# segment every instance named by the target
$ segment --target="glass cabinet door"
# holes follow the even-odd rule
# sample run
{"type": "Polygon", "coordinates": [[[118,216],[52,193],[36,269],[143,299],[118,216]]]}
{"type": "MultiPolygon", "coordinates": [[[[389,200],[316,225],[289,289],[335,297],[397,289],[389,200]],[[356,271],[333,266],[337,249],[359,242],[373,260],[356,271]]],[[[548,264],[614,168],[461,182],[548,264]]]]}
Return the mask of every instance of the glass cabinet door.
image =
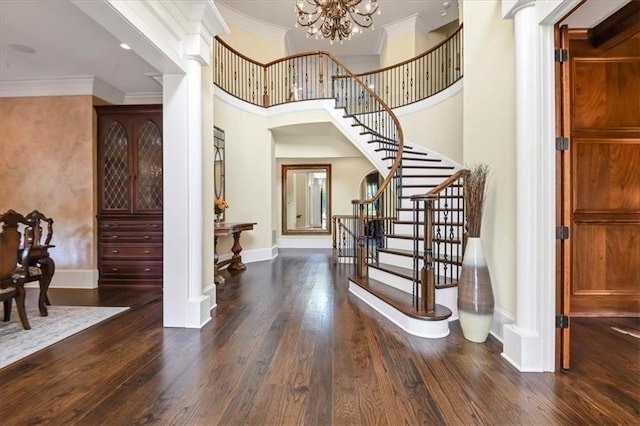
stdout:
{"type": "Polygon", "coordinates": [[[163,192],[162,177],[163,164],[162,163],[162,139],[160,130],[153,121],[147,120],[139,129],[139,134],[137,140],[137,173],[135,176],[135,192],[136,196],[135,207],[136,211],[152,212],[153,211],[162,211],[163,192]]]}
{"type": "Polygon", "coordinates": [[[129,181],[130,173],[129,168],[128,143],[127,132],[120,122],[114,121],[107,128],[104,135],[103,144],[103,196],[102,205],[104,210],[129,210],[130,204],[129,181]]]}

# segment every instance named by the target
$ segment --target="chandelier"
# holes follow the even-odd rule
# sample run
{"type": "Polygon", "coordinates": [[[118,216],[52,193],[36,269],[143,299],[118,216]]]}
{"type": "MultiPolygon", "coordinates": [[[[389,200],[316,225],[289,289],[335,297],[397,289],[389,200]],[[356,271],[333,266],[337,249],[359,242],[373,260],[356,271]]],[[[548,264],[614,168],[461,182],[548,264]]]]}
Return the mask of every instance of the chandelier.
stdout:
{"type": "Polygon", "coordinates": [[[296,4],[297,19],[296,26],[307,27],[307,36],[312,36],[326,38],[332,43],[337,39],[341,42],[345,39],[350,39],[352,35],[359,32],[363,29],[369,28],[373,29],[372,14],[381,14],[376,0],[298,0],[296,4]],[[361,11],[360,4],[366,1],[366,3],[361,11]],[[312,10],[305,10],[309,5],[312,10]]]}

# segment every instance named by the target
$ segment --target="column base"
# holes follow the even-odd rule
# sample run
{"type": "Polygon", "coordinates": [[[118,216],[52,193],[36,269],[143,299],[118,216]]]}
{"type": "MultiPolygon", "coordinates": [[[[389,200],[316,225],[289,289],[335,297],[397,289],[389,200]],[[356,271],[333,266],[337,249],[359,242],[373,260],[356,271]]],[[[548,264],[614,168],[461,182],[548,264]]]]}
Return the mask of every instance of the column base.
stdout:
{"type": "Polygon", "coordinates": [[[513,324],[504,326],[503,337],[503,349],[502,356],[521,372],[540,372],[544,371],[541,347],[542,347],[542,340],[538,332],[522,329],[513,324]]]}

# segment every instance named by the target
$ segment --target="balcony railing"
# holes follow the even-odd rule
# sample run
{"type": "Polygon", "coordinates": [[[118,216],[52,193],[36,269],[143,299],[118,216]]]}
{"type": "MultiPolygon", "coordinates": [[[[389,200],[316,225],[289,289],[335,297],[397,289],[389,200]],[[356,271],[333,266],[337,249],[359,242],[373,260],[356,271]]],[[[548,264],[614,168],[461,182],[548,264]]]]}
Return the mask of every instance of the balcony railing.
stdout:
{"type": "Polygon", "coordinates": [[[265,107],[301,100],[338,98],[348,96],[343,80],[358,78],[370,91],[363,91],[349,100],[365,104],[370,92],[378,96],[383,103],[392,108],[403,106],[425,99],[438,93],[451,86],[463,77],[463,56],[462,45],[463,29],[461,25],[449,38],[426,52],[411,59],[386,68],[359,74],[347,74],[339,63],[331,58],[330,54],[321,52],[308,52],[290,56],[267,63],[261,63],[241,54],[217,37],[214,46],[214,84],[236,97],[252,104],[265,107]]]}

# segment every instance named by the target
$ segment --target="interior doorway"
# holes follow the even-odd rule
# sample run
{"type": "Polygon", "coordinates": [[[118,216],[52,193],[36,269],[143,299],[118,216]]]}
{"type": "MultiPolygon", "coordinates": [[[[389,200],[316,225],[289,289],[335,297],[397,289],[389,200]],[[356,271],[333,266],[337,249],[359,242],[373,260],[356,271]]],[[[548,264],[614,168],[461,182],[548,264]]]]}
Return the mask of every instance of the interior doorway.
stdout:
{"type": "Polygon", "coordinates": [[[557,366],[567,369],[570,365],[570,317],[640,317],[640,192],[640,107],[640,29],[637,23],[638,2],[631,2],[591,29],[558,27],[556,32],[557,62],[556,83],[558,152],[557,157],[557,218],[560,225],[557,247],[557,312],[561,314],[556,344],[557,366]]]}

